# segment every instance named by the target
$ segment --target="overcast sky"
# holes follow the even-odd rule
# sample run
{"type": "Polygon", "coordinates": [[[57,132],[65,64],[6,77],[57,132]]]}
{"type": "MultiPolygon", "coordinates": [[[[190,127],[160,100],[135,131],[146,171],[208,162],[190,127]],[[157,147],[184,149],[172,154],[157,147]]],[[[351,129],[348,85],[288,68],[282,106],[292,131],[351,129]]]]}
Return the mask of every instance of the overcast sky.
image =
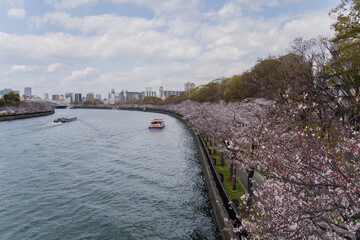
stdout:
{"type": "Polygon", "coordinates": [[[160,85],[167,90],[183,90],[185,82],[189,81],[199,85],[220,77],[228,77],[242,72],[251,68],[259,58],[286,53],[292,41],[297,37],[308,39],[321,35],[331,36],[330,24],[335,21],[328,16],[329,11],[338,4],[341,0],[30,0],[0,0],[0,89],[11,88],[19,90],[22,94],[25,86],[32,87],[33,93],[40,96],[45,92],[52,94],[62,94],[66,92],[99,93],[104,97],[110,89],[136,91],[142,91],[148,86],[157,91],[160,85]]]}

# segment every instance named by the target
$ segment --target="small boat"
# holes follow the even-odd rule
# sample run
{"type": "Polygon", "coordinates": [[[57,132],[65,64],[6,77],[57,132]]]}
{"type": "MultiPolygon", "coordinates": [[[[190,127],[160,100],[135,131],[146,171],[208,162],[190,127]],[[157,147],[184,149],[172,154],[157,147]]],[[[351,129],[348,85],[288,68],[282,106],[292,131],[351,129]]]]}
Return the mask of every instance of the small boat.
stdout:
{"type": "Polygon", "coordinates": [[[57,123],[64,123],[73,121],[77,120],[77,117],[67,118],[63,117],[61,118],[55,119],[54,122],[57,123]]]}
{"type": "Polygon", "coordinates": [[[163,129],[165,126],[165,121],[162,119],[153,119],[151,122],[150,127],[149,125],[149,129],[163,129]]]}

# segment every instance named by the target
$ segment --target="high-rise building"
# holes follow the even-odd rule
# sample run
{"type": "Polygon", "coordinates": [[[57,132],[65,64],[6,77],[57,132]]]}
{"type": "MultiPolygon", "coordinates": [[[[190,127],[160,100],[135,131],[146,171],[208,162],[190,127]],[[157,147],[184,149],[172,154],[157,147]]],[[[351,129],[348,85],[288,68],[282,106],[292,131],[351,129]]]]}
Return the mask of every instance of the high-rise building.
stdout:
{"type": "Polygon", "coordinates": [[[126,93],[124,93],[128,91],[123,89],[122,89],[119,95],[120,101],[122,103],[126,102],[126,93]]]}
{"type": "Polygon", "coordinates": [[[144,93],[140,92],[130,92],[125,90],[126,101],[140,100],[140,101],[144,100],[144,93]]]}
{"type": "Polygon", "coordinates": [[[111,89],[111,90],[108,94],[108,103],[110,104],[114,104],[115,102],[115,89],[111,89]]]}
{"type": "Polygon", "coordinates": [[[196,85],[195,84],[190,82],[186,82],[184,85],[184,88],[185,92],[189,91],[194,88],[195,88],[196,85]]]}
{"type": "Polygon", "coordinates": [[[95,98],[94,97],[94,93],[87,93],[86,98],[86,100],[94,100],[95,98]]]}
{"type": "Polygon", "coordinates": [[[156,91],[152,91],[152,87],[146,87],[146,89],[144,93],[144,96],[147,97],[156,97],[156,91]]]}
{"type": "Polygon", "coordinates": [[[24,95],[30,98],[31,98],[32,94],[32,91],[30,87],[25,87],[24,90],[24,95]]]}
{"type": "Polygon", "coordinates": [[[159,95],[160,95],[159,97],[163,99],[165,99],[169,97],[169,96],[176,95],[182,95],[180,94],[184,93],[184,91],[170,90],[164,90],[163,86],[162,85],[159,89],[159,95]]]}
{"type": "Polygon", "coordinates": [[[49,98],[49,94],[47,93],[43,93],[42,97],[43,95],[43,99],[48,100],[49,98]]]}
{"type": "Polygon", "coordinates": [[[159,89],[159,97],[162,98],[164,97],[164,90],[163,86],[160,86],[159,89]]]}
{"type": "Polygon", "coordinates": [[[74,101],[74,97],[73,93],[65,93],[65,102],[70,104],[71,103],[74,101]]]}
{"type": "Polygon", "coordinates": [[[56,94],[52,95],[52,100],[55,101],[59,101],[60,99],[60,98],[59,94],[56,94]]]}
{"type": "Polygon", "coordinates": [[[82,94],[80,93],[75,93],[75,102],[82,102],[82,94]]]}

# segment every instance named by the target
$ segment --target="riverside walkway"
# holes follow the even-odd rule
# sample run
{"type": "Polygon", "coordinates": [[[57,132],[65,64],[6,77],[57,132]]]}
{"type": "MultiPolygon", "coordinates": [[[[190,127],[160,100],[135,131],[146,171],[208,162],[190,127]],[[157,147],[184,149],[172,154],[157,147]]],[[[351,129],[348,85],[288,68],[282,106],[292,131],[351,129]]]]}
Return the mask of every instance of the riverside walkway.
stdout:
{"type": "MultiPolygon", "coordinates": [[[[248,190],[248,175],[247,171],[243,169],[238,165],[236,167],[236,176],[245,189],[248,190]]],[[[254,190],[258,189],[259,186],[263,184],[263,181],[260,175],[256,170],[254,173],[253,191],[254,190]]]]}

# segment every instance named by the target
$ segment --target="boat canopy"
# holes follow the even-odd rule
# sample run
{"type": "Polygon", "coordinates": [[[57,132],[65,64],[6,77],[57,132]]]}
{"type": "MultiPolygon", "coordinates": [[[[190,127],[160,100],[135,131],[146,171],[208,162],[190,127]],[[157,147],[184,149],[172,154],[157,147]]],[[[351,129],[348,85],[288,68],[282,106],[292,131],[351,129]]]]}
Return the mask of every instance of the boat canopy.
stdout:
{"type": "Polygon", "coordinates": [[[157,122],[163,122],[163,119],[155,119],[151,120],[152,123],[157,122]]]}

